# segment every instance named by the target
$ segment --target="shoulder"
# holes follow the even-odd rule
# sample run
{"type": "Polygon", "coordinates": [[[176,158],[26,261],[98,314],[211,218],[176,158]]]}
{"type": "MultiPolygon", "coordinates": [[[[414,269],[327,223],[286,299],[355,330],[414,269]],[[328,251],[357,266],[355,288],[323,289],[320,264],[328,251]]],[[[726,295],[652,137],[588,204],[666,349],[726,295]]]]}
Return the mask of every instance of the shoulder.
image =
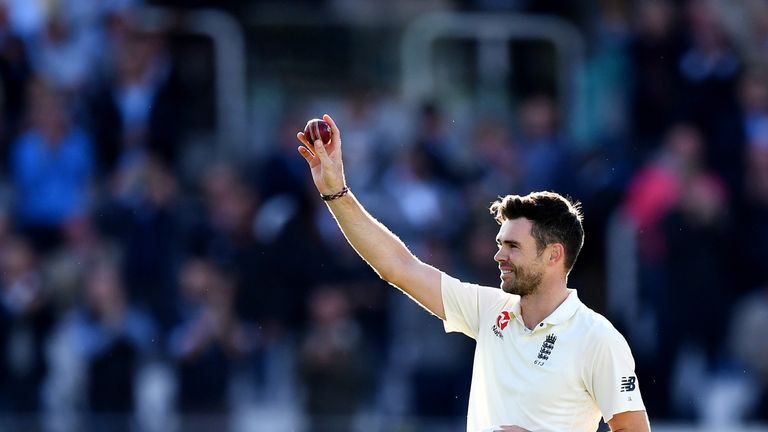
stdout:
{"type": "Polygon", "coordinates": [[[480,297],[495,298],[505,300],[516,298],[519,302],[519,296],[506,293],[499,288],[485,286],[463,281],[460,280],[443,272],[441,275],[441,285],[443,288],[457,290],[464,290],[476,293],[480,297]]]}
{"type": "Polygon", "coordinates": [[[475,311],[481,314],[491,313],[495,313],[504,308],[510,308],[520,301],[520,297],[505,292],[499,288],[490,287],[461,281],[445,273],[442,273],[441,280],[441,287],[444,300],[452,301],[466,305],[472,305],[475,311]]]}
{"type": "Polygon", "coordinates": [[[582,304],[577,314],[576,319],[580,327],[583,327],[585,336],[590,346],[594,347],[611,346],[628,347],[626,340],[623,336],[607,318],[591,309],[587,306],[582,304]]]}

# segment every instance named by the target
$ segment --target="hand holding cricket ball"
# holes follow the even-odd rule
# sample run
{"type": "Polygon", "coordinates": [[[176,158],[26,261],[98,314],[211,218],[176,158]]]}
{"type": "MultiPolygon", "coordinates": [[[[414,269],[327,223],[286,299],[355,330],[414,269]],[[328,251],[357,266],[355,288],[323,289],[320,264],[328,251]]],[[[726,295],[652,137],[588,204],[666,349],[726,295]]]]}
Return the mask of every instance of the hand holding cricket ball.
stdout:
{"type": "Polygon", "coordinates": [[[326,114],[322,120],[318,119],[309,120],[304,131],[297,134],[297,138],[303,145],[298,147],[298,151],[307,162],[310,167],[314,183],[321,195],[330,196],[338,193],[346,188],[346,183],[343,168],[340,133],[332,118],[326,114]]]}

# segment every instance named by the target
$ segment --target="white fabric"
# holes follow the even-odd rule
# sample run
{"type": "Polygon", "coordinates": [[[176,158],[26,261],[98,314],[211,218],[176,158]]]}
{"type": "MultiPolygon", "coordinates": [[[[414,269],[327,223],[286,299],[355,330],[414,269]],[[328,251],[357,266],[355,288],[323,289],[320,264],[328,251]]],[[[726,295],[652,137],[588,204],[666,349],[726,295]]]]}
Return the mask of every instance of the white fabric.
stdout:
{"type": "Polygon", "coordinates": [[[443,273],[441,285],[446,317],[444,324],[446,332],[462,332],[477,341],[468,411],[467,431],[491,430],[502,425],[517,425],[532,431],[596,431],[601,415],[607,423],[616,413],[645,410],[634,370],[634,361],[628,345],[622,335],[603,317],[582,304],[574,290],[570,290],[570,295],[553,313],[532,330],[525,328],[520,313],[519,296],[508,294],[499,289],[464,283],[443,273]]]}

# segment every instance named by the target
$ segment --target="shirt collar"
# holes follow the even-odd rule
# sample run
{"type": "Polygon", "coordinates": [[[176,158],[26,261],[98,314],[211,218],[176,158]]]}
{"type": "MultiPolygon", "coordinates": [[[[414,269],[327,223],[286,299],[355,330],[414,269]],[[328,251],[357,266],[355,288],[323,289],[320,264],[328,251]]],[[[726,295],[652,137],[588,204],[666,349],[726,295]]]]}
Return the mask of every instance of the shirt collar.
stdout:
{"type": "MultiPolygon", "coordinates": [[[[541,322],[548,324],[555,325],[560,324],[571,318],[576,312],[582,303],[579,299],[575,289],[568,289],[569,293],[568,297],[547,317],[541,322]]],[[[517,306],[519,308],[519,302],[517,306]]]]}
{"type": "MultiPolygon", "coordinates": [[[[571,318],[582,304],[575,289],[568,289],[569,293],[568,297],[547,317],[541,322],[545,324],[552,325],[560,324],[571,318]]],[[[512,295],[514,300],[509,311],[519,322],[523,323],[521,311],[520,297],[516,295],[512,295]]]]}

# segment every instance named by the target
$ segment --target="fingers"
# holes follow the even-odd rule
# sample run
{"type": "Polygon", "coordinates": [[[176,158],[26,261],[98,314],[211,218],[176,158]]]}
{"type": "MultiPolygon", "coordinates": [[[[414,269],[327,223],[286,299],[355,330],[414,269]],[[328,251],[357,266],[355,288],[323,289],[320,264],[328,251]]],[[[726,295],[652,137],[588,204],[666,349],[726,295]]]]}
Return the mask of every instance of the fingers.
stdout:
{"type": "Polygon", "coordinates": [[[316,157],[312,151],[310,146],[306,138],[302,132],[297,133],[297,139],[304,145],[297,148],[299,153],[307,162],[311,168],[316,157]]]}
{"type": "Polygon", "coordinates": [[[334,121],[329,114],[324,114],[323,119],[330,125],[332,132],[332,143],[337,146],[340,144],[340,132],[334,121]]]}
{"type": "Polygon", "coordinates": [[[306,148],[312,156],[316,156],[313,150],[313,145],[309,143],[309,142],[307,138],[304,134],[303,132],[299,132],[298,134],[297,132],[297,138],[306,148]]]}
{"type": "Polygon", "coordinates": [[[328,155],[327,150],[325,146],[321,140],[315,140],[313,148],[316,155],[324,165],[328,165],[332,163],[328,155]]]}
{"type": "Polygon", "coordinates": [[[340,149],[341,143],[340,132],[334,120],[328,114],[324,114],[323,119],[331,128],[331,138],[330,143],[326,146],[328,154],[333,154],[340,149]]]}
{"type": "Polygon", "coordinates": [[[302,131],[297,133],[297,139],[304,145],[308,147],[306,148],[311,148],[311,146],[308,140],[302,131]]]}
{"type": "Polygon", "coordinates": [[[311,165],[312,160],[314,156],[311,153],[307,148],[303,146],[299,146],[297,149],[299,153],[307,162],[307,163],[311,165]]]}
{"type": "Polygon", "coordinates": [[[323,114],[323,120],[325,120],[331,127],[334,136],[339,136],[339,130],[331,116],[327,114],[323,114]]]}

